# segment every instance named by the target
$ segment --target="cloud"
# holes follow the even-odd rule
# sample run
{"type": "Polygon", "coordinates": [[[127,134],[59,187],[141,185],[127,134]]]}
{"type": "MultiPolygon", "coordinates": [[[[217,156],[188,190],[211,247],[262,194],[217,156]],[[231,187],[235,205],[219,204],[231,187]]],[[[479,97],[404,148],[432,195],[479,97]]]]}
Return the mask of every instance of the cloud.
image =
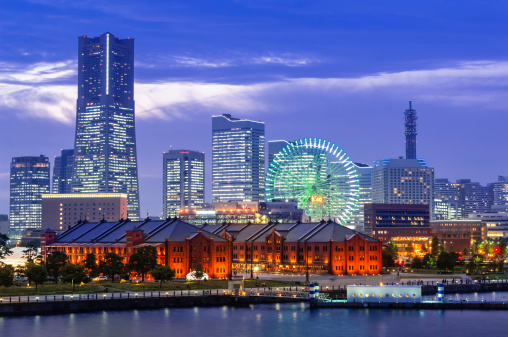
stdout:
{"type": "MultiPolygon", "coordinates": [[[[136,83],[136,112],[139,119],[182,119],[201,114],[211,114],[227,112],[233,112],[240,115],[283,112],[306,103],[305,97],[315,97],[329,99],[339,96],[358,94],[365,98],[380,94],[385,96],[405,94],[409,98],[416,92],[422,100],[438,101],[444,105],[470,106],[476,104],[481,109],[497,107],[500,95],[504,94],[508,83],[508,62],[477,61],[475,62],[460,62],[450,66],[433,69],[404,71],[347,78],[299,78],[285,79],[269,82],[246,84],[210,83],[191,81],[167,81],[163,80],[146,83],[136,83]]],[[[0,114],[15,112],[20,118],[31,117],[54,120],[61,123],[74,124],[76,91],[75,85],[60,84],[76,76],[71,62],[60,62],[55,64],[43,63],[35,64],[24,70],[5,63],[0,64],[0,114]]],[[[186,59],[185,62],[196,63],[195,59],[186,59]]],[[[264,62],[274,62],[270,59],[264,62]]]]}

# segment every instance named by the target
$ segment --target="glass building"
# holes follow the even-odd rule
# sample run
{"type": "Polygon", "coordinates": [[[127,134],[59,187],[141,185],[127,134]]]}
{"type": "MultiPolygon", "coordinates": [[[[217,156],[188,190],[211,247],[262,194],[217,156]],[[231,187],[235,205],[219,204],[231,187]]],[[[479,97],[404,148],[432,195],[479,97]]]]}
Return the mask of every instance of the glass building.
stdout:
{"type": "Polygon", "coordinates": [[[61,156],[57,156],[54,163],[53,172],[52,193],[62,194],[67,193],[72,193],[72,178],[74,159],[74,149],[68,150],[61,150],[61,156]]]}
{"type": "Polygon", "coordinates": [[[26,230],[31,229],[37,229],[41,228],[42,203],[42,194],[46,194],[50,192],[50,163],[48,157],[42,155],[38,157],[34,156],[16,157],[12,158],[10,173],[10,217],[9,236],[14,239],[20,239],[26,230]]]}
{"type": "Polygon", "coordinates": [[[78,91],[76,125],[74,168],[72,183],[73,193],[126,193],[128,197],[128,219],[138,219],[140,214],[135,129],[134,76],[134,39],[119,39],[110,33],[105,33],[98,37],[90,38],[85,36],[79,37],[78,62],[78,91]]]}
{"type": "Polygon", "coordinates": [[[356,171],[358,178],[359,191],[359,195],[358,202],[349,220],[346,224],[346,226],[354,230],[364,232],[364,204],[372,203],[372,188],[371,179],[372,167],[366,164],[362,163],[353,163],[353,166],[356,171]]]}
{"type": "Polygon", "coordinates": [[[227,114],[219,116],[212,116],[212,202],[245,201],[265,201],[265,123],[234,118],[227,114]]]}
{"type": "Polygon", "coordinates": [[[202,208],[204,204],[204,153],[186,150],[171,150],[163,155],[163,213],[164,217],[173,217],[179,214],[180,210],[189,209],[202,208]]]}

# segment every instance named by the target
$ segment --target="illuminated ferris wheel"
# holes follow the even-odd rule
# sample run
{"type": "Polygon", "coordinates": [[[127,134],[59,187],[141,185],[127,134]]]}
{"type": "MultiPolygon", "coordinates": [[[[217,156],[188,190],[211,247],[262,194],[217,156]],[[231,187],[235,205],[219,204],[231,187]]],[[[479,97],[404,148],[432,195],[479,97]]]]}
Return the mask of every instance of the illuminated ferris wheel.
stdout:
{"type": "Polygon", "coordinates": [[[343,225],[348,221],[358,202],[359,190],[358,176],[353,164],[344,151],[334,144],[326,140],[315,138],[306,138],[290,143],[275,155],[273,160],[268,169],[266,188],[266,201],[297,199],[299,208],[304,209],[313,221],[324,219],[333,219],[343,225]]]}

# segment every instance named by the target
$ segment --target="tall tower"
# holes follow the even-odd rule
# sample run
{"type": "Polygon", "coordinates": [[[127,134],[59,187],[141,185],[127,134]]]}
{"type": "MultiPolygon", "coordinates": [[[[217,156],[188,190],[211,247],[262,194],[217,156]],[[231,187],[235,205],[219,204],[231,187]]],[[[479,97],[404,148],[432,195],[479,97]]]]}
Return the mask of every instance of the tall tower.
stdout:
{"type": "Polygon", "coordinates": [[[110,33],[104,33],[99,37],[89,38],[85,36],[79,37],[78,64],[78,91],[74,156],[74,169],[72,183],[72,193],[126,193],[128,197],[127,213],[130,219],[138,219],[140,214],[135,129],[134,76],[134,39],[119,39],[110,33]]]}
{"type": "Polygon", "coordinates": [[[56,156],[53,168],[53,174],[52,193],[72,193],[72,175],[74,164],[74,149],[68,150],[61,150],[61,156],[56,156]]]}
{"type": "Polygon", "coordinates": [[[204,153],[186,150],[171,150],[163,155],[163,213],[164,217],[177,216],[180,209],[186,209],[199,208],[203,207],[204,201],[204,153]]]}
{"type": "Polygon", "coordinates": [[[406,159],[416,159],[416,142],[417,128],[416,130],[417,122],[416,124],[417,118],[417,114],[416,110],[412,109],[412,102],[410,99],[409,104],[409,109],[405,110],[404,115],[405,115],[404,119],[405,131],[404,133],[406,138],[405,142],[406,144],[406,159]]]}
{"type": "Polygon", "coordinates": [[[212,202],[245,201],[265,201],[265,123],[235,118],[228,114],[224,114],[220,116],[212,116],[212,202]]]}
{"type": "Polygon", "coordinates": [[[41,229],[42,201],[42,194],[48,194],[50,191],[50,163],[48,157],[42,155],[38,156],[13,157],[10,169],[10,220],[9,237],[17,239],[21,238],[26,230],[33,229],[41,229]]]}

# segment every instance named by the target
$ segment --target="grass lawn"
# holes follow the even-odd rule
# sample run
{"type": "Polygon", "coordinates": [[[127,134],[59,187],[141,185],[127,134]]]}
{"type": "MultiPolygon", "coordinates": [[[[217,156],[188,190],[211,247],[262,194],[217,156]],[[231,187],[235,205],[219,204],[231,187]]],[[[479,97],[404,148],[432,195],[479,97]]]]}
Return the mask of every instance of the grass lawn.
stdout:
{"type": "MultiPolygon", "coordinates": [[[[103,284],[111,289],[115,289],[129,291],[136,291],[140,292],[147,291],[171,291],[209,289],[226,289],[228,285],[227,280],[210,280],[208,281],[193,282],[175,281],[162,283],[162,287],[161,288],[158,282],[132,283],[105,283],[103,284]]],[[[291,286],[291,282],[283,282],[264,280],[245,280],[245,287],[248,288],[258,287],[254,284],[265,282],[266,287],[287,287],[291,286]]]]}
{"type": "MultiPolygon", "coordinates": [[[[44,286],[38,286],[37,293],[34,286],[27,287],[26,283],[21,283],[20,282],[21,286],[13,286],[6,288],[0,288],[0,296],[15,296],[38,295],[53,295],[72,294],[72,284],[63,284],[45,283],[44,286]]],[[[103,292],[105,284],[89,283],[81,286],[76,284],[74,294],[94,293],[103,292]]],[[[115,291],[114,289],[110,289],[110,291],[115,291]]]]}

